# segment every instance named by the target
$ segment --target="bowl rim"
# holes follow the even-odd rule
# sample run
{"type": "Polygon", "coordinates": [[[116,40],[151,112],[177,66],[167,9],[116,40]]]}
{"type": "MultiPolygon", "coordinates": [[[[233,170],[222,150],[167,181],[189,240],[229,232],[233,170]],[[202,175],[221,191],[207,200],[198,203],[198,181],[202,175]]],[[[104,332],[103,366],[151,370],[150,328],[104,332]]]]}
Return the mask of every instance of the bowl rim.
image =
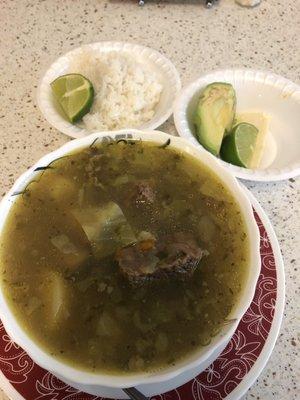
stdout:
{"type": "Polygon", "coordinates": [[[195,157],[215,173],[232,194],[239,205],[243,216],[249,239],[249,270],[243,293],[228,317],[232,323],[225,325],[222,330],[212,341],[209,345],[180,361],[174,367],[166,368],[153,372],[125,375],[98,373],[92,373],[72,367],[70,363],[66,363],[53,357],[44,350],[25,332],[17,321],[5,298],[1,284],[0,288],[0,317],[9,336],[26,351],[31,358],[39,365],[64,380],[85,385],[100,385],[119,388],[151,383],[157,383],[171,379],[195,367],[208,358],[217,346],[228,342],[236,329],[239,322],[251,303],[255,292],[257,280],[260,272],[260,252],[259,248],[260,240],[259,231],[255,221],[250,201],[234,176],[221,166],[210,153],[197,148],[182,138],[173,136],[157,131],[142,131],[129,129],[112,132],[98,132],[83,138],[70,141],[54,151],[45,155],[17,179],[11,190],[5,195],[0,204],[0,234],[4,226],[9,210],[14,202],[12,198],[16,193],[20,193],[38,172],[36,169],[47,165],[56,159],[75,150],[81,149],[89,146],[99,139],[106,140],[117,140],[121,139],[144,140],[160,144],[170,140],[170,146],[178,149],[195,157]]]}
{"type": "MultiPolygon", "coordinates": [[[[189,127],[188,120],[186,113],[187,108],[194,94],[203,86],[209,84],[205,81],[211,77],[211,82],[219,80],[213,77],[220,75],[224,81],[231,78],[236,79],[241,76],[246,80],[256,79],[259,82],[265,82],[268,84],[274,83],[272,86],[288,92],[290,96],[294,96],[300,99],[300,85],[297,84],[275,73],[263,70],[258,70],[242,68],[236,69],[221,69],[213,70],[208,73],[203,74],[183,88],[177,96],[174,102],[173,115],[175,126],[179,135],[185,138],[198,147],[208,152],[198,141],[189,127]]],[[[277,181],[297,177],[300,173],[300,160],[289,165],[283,168],[250,169],[239,167],[222,160],[217,157],[212,156],[235,176],[246,180],[257,181],[277,181]]],[[[300,108],[300,100],[299,105],[300,108]]]]}
{"type": "Polygon", "coordinates": [[[175,66],[170,59],[158,51],[147,46],[129,42],[115,41],[101,41],[82,45],[67,52],[63,55],[59,57],[49,66],[40,79],[36,94],[37,103],[41,112],[50,125],[54,127],[63,133],[73,138],[81,138],[92,133],[86,129],[71,123],[61,116],[56,109],[50,96],[49,82],[53,80],[53,75],[59,76],[59,71],[62,71],[64,65],[68,63],[70,58],[80,52],[84,49],[88,49],[105,52],[115,51],[121,53],[125,52],[135,54],[142,54],[145,60],[156,65],[164,76],[167,77],[168,83],[163,84],[164,89],[167,85],[172,88],[173,99],[170,98],[168,103],[165,105],[165,109],[160,118],[156,117],[156,112],[151,119],[135,129],[154,130],[165,122],[173,114],[173,104],[174,98],[176,98],[182,87],[179,73],[175,66]]]}

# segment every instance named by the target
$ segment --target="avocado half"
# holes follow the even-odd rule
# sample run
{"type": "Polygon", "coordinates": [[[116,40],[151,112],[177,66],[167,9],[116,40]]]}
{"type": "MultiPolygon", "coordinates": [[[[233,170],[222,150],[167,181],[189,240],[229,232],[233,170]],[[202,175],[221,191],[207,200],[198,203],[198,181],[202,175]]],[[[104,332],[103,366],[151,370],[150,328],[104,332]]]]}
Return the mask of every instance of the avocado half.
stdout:
{"type": "Polygon", "coordinates": [[[234,88],[231,84],[220,82],[215,82],[206,86],[202,92],[195,112],[194,121],[196,128],[196,132],[198,140],[208,151],[215,155],[219,155],[222,142],[224,135],[230,131],[232,127],[235,115],[236,103],[236,96],[234,88]]]}

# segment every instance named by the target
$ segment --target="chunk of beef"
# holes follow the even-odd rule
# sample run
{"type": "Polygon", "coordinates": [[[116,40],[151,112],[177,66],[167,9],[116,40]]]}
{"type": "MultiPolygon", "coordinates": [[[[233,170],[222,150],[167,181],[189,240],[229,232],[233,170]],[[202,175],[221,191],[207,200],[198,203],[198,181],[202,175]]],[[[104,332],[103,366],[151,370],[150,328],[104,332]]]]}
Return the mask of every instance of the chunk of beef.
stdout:
{"type": "Polygon", "coordinates": [[[150,179],[148,180],[141,180],[135,183],[129,187],[128,191],[127,202],[130,206],[130,204],[134,203],[138,205],[144,205],[151,204],[155,201],[155,197],[154,182],[150,179]]]}
{"type": "Polygon", "coordinates": [[[136,197],[136,201],[140,203],[153,203],[155,198],[155,195],[153,186],[151,183],[151,181],[140,181],[136,186],[136,192],[137,196],[136,197]]]}
{"type": "Polygon", "coordinates": [[[158,243],[157,247],[158,251],[158,255],[162,258],[159,267],[161,273],[182,275],[183,278],[192,275],[202,257],[208,253],[199,247],[192,235],[187,233],[175,233],[175,234],[166,236],[163,240],[158,243]]]}
{"type": "Polygon", "coordinates": [[[143,240],[122,248],[117,251],[116,258],[119,264],[119,269],[123,276],[127,278],[130,283],[138,285],[151,281],[161,279],[167,279],[172,277],[184,280],[192,276],[202,257],[208,254],[207,251],[201,249],[191,235],[187,233],[176,233],[174,234],[165,236],[158,241],[154,239],[149,239],[143,240]]]}

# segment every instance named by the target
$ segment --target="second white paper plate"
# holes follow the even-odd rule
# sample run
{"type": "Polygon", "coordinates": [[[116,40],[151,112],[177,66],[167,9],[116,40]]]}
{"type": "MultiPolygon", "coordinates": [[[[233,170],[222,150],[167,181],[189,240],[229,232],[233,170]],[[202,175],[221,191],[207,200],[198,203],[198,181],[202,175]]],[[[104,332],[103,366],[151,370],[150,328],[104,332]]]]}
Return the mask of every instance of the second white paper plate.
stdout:
{"type": "Polygon", "coordinates": [[[256,110],[270,115],[270,123],[264,157],[269,165],[263,169],[248,169],[236,166],[219,159],[220,163],[237,177],[249,180],[260,181],[273,181],[291,178],[300,174],[300,86],[280,76],[266,72],[250,70],[223,70],[204,75],[182,90],[177,99],[174,106],[174,120],[179,135],[187,139],[197,146],[206,151],[196,139],[193,118],[201,90],[211,82],[227,82],[232,84],[235,89],[237,97],[237,112],[256,110]]]}

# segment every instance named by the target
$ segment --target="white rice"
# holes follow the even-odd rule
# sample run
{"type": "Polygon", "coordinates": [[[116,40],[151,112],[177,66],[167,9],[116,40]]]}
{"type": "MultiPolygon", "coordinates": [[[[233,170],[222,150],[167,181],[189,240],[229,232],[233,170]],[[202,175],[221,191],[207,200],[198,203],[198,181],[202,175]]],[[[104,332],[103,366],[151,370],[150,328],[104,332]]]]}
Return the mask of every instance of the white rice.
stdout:
{"type": "Polygon", "coordinates": [[[69,73],[80,73],[91,81],[93,85],[95,93],[94,101],[90,112],[83,117],[83,124],[86,129],[90,131],[103,130],[114,130],[124,128],[132,128],[140,126],[151,119],[154,115],[156,107],[160,99],[162,88],[156,73],[146,65],[137,61],[128,54],[124,53],[111,52],[99,54],[89,50],[83,52],[74,58],[69,67],[69,73]]]}

